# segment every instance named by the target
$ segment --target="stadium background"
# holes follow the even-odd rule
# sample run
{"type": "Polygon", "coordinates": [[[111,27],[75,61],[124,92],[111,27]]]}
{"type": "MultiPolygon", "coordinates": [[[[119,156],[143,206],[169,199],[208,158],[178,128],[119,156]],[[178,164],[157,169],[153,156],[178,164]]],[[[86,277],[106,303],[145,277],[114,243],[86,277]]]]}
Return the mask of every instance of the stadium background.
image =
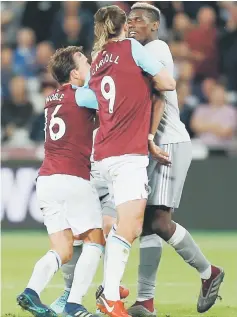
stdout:
{"type": "MultiPolygon", "coordinates": [[[[159,31],[159,38],[167,42],[173,54],[181,119],[185,124],[193,140],[193,160],[184,189],[181,206],[175,218],[188,229],[198,230],[195,236],[209,258],[215,263],[224,266],[227,272],[226,283],[223,288],[224,300],[206,316],[225,317],[237,317],[237,237],[236,233],[237,223],[236,201],[237,153],[237,2],[196,1],[155,2],[149,1],[161,10],[161,23],[159,31]],[[201,132],[205,125],[206,133],[201,132]]],[[[38,208],[35,193],[35,178],[43,156],[44,126],[44,98],[57,86],[46,69],[49,58],[58,47],[70,45],[81,45],[89,59],[93,43],[93,15],[99,7],[112,2],[48,1],[1,1],[1,120],[2,161],[1,176],[2,271],[2,313],[20,313],[15,304],[15,295],[21,290],[29,275],[33,264],[47,247],[47,240],[43,231],[42,217],[38,208]]],[[[178,259],[169,248],[165,248],[164,257],[158,279],[157,299],[162,317],[169,313],[173,316],[195,316],[195,300],[199,286],[197,276],[178,259]],[[170,262],[175,269],[170,270],[170,262]]],[[[132,253],[124,281],[130,285],[133,300],[135,295],[136,270],[138,258],[138,243],[132,253]]],[[[58,276],[44,295],[48,302],[55,298],[62,286],[62,278],[58,276]]],[[[133,2],[113,2],[128,12],[133,2]]],[[[94,286],[85,301],[91,305],[94,286]]],[[[101,271],[96,278],[95,284],[100,281],[101,271]]]]}

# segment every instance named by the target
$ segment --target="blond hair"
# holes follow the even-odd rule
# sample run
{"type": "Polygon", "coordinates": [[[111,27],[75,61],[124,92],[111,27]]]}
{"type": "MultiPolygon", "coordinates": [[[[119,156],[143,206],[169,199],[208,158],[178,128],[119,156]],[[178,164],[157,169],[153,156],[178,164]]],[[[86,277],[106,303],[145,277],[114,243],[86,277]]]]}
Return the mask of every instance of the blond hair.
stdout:
{"type": "Polygon", "coordinates": [[[95,23],[94,27],[95,41],[92,55],[94,55],[103,49],[103,48],[108,42],[108,40],[119,35],[121,31],[122,27],[125,23],[127,18],[126,17],[126,13],[116,5],[110,5],[112,6],[103,7],[99,9],[96,13],[94,17],[95,23]]]}

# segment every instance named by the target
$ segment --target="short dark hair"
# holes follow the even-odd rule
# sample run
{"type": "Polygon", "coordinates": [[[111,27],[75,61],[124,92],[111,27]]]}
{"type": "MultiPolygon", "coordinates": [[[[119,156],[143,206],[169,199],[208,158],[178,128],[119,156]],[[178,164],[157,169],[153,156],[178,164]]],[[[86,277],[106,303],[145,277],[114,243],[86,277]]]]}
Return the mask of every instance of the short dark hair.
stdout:
{"type": "Polygon", "coordinates": [[[154,6],[150,4],[142,2],[136,2],[131,8],[131,10],[139,9],[147,11],[147,12],[149,16],[148,16],[151,22],[160,22],[160,10],[154,6]]]}
{"type": "Polygon", "coordinates": [[[74,61],[73,56],[76,52],[82,52],[82,47],[72,46],[67,46],[69,47],[57,49],[55,53],[51,56],[48,66],[48,69],[52,75],[55,80],[60,84],[66,83],[69,81],[70,77],[70,73],[73,69],[77,68],[74,61]]]}

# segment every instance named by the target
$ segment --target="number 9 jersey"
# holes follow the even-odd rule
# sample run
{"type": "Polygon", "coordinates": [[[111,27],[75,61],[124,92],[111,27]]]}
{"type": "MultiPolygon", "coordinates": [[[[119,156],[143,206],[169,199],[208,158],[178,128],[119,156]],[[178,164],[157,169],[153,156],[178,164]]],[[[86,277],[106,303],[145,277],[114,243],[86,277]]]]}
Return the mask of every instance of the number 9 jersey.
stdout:
{"type": "Polygon", "coordinates": [[[46,176],[56,174],[63,174],[77,176],[87,180],[90,180],[90,158],[92,146],[92,137],[94,125],[95,110],[86,108],[78,105],[75,98],[75,94],[80,94],[80,89],[76,90],[77,87],[73,87],[70,83],[62,86],[46,98],[45,109],[45,157],[39,172],[39,176],[46,176]]]}
{"type": "Polygon", "coordinates": [[[150,121],[151,105],[151,91],[148,78],[144,76],[143,71],[153,76],[157,74],[163,66],[156,61],[139,42],[133,39],[125,39],[120,41],[107,43],[102,51],[98,53],[96,58],[91,65],[90,76],[88,83],[89,87],[93,90],[97,98],[99,106],[99,111],[100,127],[96,136],[95,143],[95,152],[94,157],[96,161],[113,156],[119,156],[127,154],[133,154],[148,155],[148,137],[150,121]]]}

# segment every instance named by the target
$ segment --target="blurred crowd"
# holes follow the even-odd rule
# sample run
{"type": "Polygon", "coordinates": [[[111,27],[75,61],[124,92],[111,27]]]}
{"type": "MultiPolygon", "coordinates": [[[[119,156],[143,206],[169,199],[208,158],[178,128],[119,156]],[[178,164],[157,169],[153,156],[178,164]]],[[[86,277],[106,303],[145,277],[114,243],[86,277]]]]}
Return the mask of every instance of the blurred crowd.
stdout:
{"type": "MultiPolygon", "coordinates": [[[[200,139],[203,143],[211,147],[227,148],[236,138],[237,122],[237,3],[225,1],[221,2],[209,1],[168,1],[156,2],[148,1],[161,10],[161,20],[159,32],[159,38],[167,42],[173,54],[181,119],[186,126],[191,137],[200,139]]],[[[56,88],[56,83],[47,71],[46,67],[49,59],[56,49],[63,46],[72,45],[83,46],[85,52],[89,58],[93,43],[93,15],[100,6],[111,4],[110,0],[105,2],[67,1],[59,2],[55,1],[1,1],[1,98],[2,124],[1,122],[2,142],[9,147],[31,147],[44,141],[44,98],[56,88]]],[[[128,13],[133,2],[120,1],[115,3],[120,6],[128,13]]]]}

